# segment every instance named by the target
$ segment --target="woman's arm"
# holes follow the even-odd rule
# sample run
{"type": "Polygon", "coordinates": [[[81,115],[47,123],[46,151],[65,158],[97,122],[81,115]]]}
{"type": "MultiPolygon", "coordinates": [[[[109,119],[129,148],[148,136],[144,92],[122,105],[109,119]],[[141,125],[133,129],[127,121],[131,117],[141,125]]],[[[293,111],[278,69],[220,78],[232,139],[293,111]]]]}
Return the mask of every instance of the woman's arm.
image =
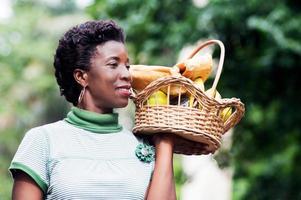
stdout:
{"type": "Polygon", "coordinates": [[[19,170],[18,171],[14,173],[14,182],[12,194],[12,199],[15,200],[42,200],[43,198],[43,193],[39,186],[38,186],[32,178],[25,173],[19,170]]]}
{"type": "Polygon", "coordinates": [[[147,195],[146,200],[175,200],[176,198],[175,184],[174,180],[173,165],[173,147],[174,145],[173,138],[165,135],[155,136],[154,141],[156,149],[156,158],[154,171],[147,195]]]}

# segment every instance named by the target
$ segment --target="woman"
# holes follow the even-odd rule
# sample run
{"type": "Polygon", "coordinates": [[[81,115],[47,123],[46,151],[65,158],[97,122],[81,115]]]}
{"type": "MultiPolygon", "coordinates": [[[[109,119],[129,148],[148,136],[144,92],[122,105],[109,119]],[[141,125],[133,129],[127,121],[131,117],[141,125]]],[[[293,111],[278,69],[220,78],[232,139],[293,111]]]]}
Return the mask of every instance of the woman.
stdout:
{"type": "Polygon", "coordinates": [[[124,35],[122,29],[112,21],[90,21],[72,28],[61,38],[54,58],[55,75],[62,94],[74,106],[64,120],[32,129],[27,132],[10,166],[10,170],[14,178],[13,199],[31,200],[40,199],[170,199],[176,199],[173,175],[173,139],[165,136],[155,136],[153,140],[155,147],[155,154],[153,147],[136,138],[132,133],[122,128],[118,123],[118,115],[113,112],[113,108],[121,108],[127,106],[130,94],[131,80],[129,72],[129,61],[127,51],[124,42],[124,35]]]}

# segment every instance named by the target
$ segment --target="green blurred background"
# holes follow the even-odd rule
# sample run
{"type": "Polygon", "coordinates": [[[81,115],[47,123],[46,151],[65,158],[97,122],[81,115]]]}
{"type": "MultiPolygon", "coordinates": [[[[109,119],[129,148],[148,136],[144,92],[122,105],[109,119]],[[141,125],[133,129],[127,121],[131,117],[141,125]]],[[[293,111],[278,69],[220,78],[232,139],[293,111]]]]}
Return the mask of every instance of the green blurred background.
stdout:
{"type": "MultiPolygon", "coordinates": [[[[301,169],[300,165],[301,155],[300,147],[301,139],[301,97],[299,88],[301,84],[301,8],[300,2],[292,0],[274,0],[270,1],[254,0],[202,0],[198,1],[182,0],[93,0],[1,0],[0,17],[0,167],[0,199],[10,199],[12,184],[7,168],[26,130],[32,127],[61,119],[70,107],[59,94],[53,73],[53,56],[59,37],[71,26],[92,19],[113,18],[124,28],[127,35],[127,43],[132,63],[137,64],[157,64],[171,66],[175,63],[182,47],[195,43],[201,38],[206,39],[215,38],[223,41],[226,47],[226,58],[222,75],[218,88],[223,97],[239,97],[246,105],[246,115],[234,131],[232,148],[228,151],[217,153],[216,158],[221,167],[230,167],[234,169],[233,182],[233,199],[265,199],[301,199],[301,169]],[[11,11],[4,3],[11,5],[11,11]]],[[[179,190],[186,179],[178,162],[176,166],[176,174],[177,186],[179,190]]]]}

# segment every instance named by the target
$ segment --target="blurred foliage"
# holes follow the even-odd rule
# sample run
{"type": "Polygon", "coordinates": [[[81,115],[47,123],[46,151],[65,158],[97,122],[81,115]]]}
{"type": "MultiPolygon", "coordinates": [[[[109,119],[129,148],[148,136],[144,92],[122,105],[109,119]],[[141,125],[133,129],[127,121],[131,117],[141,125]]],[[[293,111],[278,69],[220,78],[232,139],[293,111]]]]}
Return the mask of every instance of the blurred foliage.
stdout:
{"type": "Polygon", "coordinates": [[[52,65],[54,52],[59,38],[63,31],[72,24],[78,23],[80,19],[83,20],[83,14],[79,17],[73,13],[78,12],[73,6],[70,10],[72,1],[65,1],[68,9],[62,10],[64,6],[60,5],[55,6],[45,5],[45,2],[33,0],[21,1],[14,1],[13,8],[14,15],[10,18],[0,22],[0,67],[1,71],[0,86],[0,92],[1,96],[0,101],[0,199],[10,199],[10,195],[12,186],[12,180],[8,172],[8,168],[11,160],[26,130],[35,126],[54,121],[62,117],[66,112],[68,106],[59,94],[55,79],[52,65]]]}
{"type": "MultiPolygon", "coordinates": [[[[216,38],[222,40],[226,47],[226,58],[223,72],[218,89],[224,97],[239,97],[246,104],[246,115],[234,131],[232,148],[229,152],[224,151],[216,157],[223,166],[231,165],[235,168],[234,176],[233,199],[301,199],[301,169],[297,162],[301,159],[300,108],[299,103],[301,99],[298,88],[300,83],[301,28],[300,2],[289,0],[262,1],[258,0],[243,1],[235,0],[212,0],[198,8],[189,0],[154,0],[150,1],[128,0],[97,0],[85,10],[94,19],[107,18],[115,19],[125,30],[132,63],[157,64],[169,66],[174,65],[182,47],[196,43],[200,39],[216,38]]],[[[4,23],[0,21],[0,67],[1,71],[0,90],[0,199],[9,199],[12,182],[7,170],[8,166],[25,131],[34,126],[54,121],[63,117],[68,107],[64,100],[60,97],[53,74],[52,59],[59,36],[70,26],[88,19],[72,0],[61,1],[57,4],[46,4],[41,0],[14,0],[14,15],[4,23]]],[[[177,184],[177,192],[186,179],[177,160],[174,165],[177,184]]]]}
{"type": "Polygon", "coordinates": [[[174,158],[174,163],[173,161],[174,169],[174,176],[176,184],[176,194],[178,199],[181,199],[178,197],[181,197],[181,189],[183,185],[188,179],[188,178],[184,172],[182,166],[182,157],[179,155],[175,155],[174,158]]]}
{"type": "Polygon", "coordinates": [[[299,89],[300,84],[301,24],[300,3],[296,1],[286,0],[263,1],[259,0],[246,1],[234,0],[212,0],[206,5],[197,8],[191,1],[177,0],[154,1],[122,0],[97,0],[86,10],[95,18],[112,18],[118,21],[126,30],[128,43],[134,59],[132,62],[136,63],[157,64],[170,66],[175,63],[179,50],[184,46],[196,42],[201,38],[214,38],[222,40],[226,47],[226,57],[223,74],[218,87],[224,97],[240,97],[246,106],[246,114],[244,118],[234,131],[233,146],[230,152],[231,164],[235,167],[233,199],[301,199],[301,171],[298,161],[301,157],[300,144],[301,139],[300,128],[301,114],[299,89]]]}
{"type": "Polygon", "coordinates": [[[301,70],[300,66],[301,44],[301,23],[300,4],[293,1],[212,1],[206,8],[202,9],[199,20],[208,19],[207,24],[208,30],[203,31],[208,34],[214,34],[225,43],[228,52],[226,57],[225,68],[220,86],[228,96],[239,96],[246,105],[247,112],[242,122],[235,131],[233,145],[231,152],[235,168],[234,183],[234,199],[301,199],[300,185],[301,181],[301,172],[300,167],[297,163],[301,155],[300,146],[300,104],[301,97],[298,93],[298,88],[301,82],[299,76],[301,70]]]}
{"type": "Polygon", "coordinates": [[[166,0],[162,1],[158,0],[146,1],[142,2],[137,0],[113,0],[109,1],[103,0],[96,0],[94,4],[86,10],[96,19],[109,18],[116,20],[124,29],[127,36],[127,44],[132,57],[131,63],[148,64],[163,64],[169,66],[175,64],[178,53],[182,48],[184,44],[195,41],[200,38],[199,30],[195,30],[198,18],[197,18],[199,10],[189,1],[181,0],[166,0]]]}

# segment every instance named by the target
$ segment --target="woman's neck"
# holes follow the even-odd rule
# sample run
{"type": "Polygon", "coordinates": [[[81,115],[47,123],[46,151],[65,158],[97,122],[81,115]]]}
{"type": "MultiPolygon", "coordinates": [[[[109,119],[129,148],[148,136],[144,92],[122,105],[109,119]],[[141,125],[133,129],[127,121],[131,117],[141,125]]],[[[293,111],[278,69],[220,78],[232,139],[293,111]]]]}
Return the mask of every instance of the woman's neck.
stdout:
{"type": "Polygon", "coordinates": [[[88,92],[86,92],[82,100],[77,106],[78,108],[89,111],[101,114],[109,114],[113,113],[113,108],[104,108],[100,106],[96,105],[96,104],[92,99],[88,92]]]}

